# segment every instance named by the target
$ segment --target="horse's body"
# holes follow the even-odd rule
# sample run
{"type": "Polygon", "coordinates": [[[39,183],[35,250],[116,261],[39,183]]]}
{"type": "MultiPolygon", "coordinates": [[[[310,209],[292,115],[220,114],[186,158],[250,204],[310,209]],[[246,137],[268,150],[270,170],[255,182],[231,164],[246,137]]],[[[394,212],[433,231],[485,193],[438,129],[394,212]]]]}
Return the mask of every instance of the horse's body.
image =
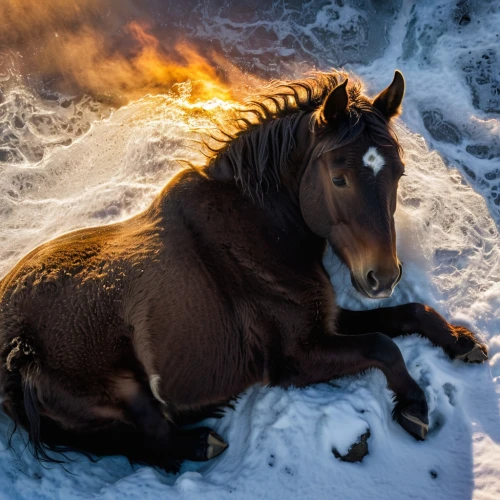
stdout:
{"type": "MultiPolygon", "coordinates": [[[[203,171],[183,170],[171,181],[146,211],[120,224],[75,231],[32,250],[0,283],[0,378],[5,394],[4,409],[19,423],[28,429],[38,451],[43,453],[42,443],[50,447],[64,445],[98,454],[122,453],[134,459],[171,469],[182,459],[205,460],[220,453],[227,445],[210,429],[183,430],[180,424],[202,418],[219,405],[223,405],[253,384],[304,386],[375,367],[383,370],[397,399],[395,417],[410,433],[423,440],[427,429],[427,408],[423,392],[407,373],[400,352],[389,336],[418,331],[446,349],[451,356],[479,362],[486,358],[484,349],[467,330],[451,326],[430,308],[416,304],[356,313],[340,309],[322,261],[327,238],[335,249],[336,244],[322,229],[322,205],[323,201],[308,166],[325,152],[325,144],[311,145],[311,120],[319,103],[302,110],[296,102],[295,113],[300,112],[288,138],[294,146],[286,160],[298,164],[294,171],[281,170],[277,190],[270,186],[270,177],[262,176],[257,179],[269,188],[258,203],[244,191],[250,185],[242,180],[241,165],[235,166],[231,144],[259,133],[259,127],[293,115],[289,112],[242,131],[203,171]]],[[[385,297],[400,279],[391,219],[358,242],[346,233],[336,249],[350,268],[357,289],[385,297]],[[364,270],[360,279],[356,271],[368,258],[366,248],[372,248],[380,271],[364,270]]],[[[373,143],[360,133],[354,141],[364,154],[373,143]]],[[[395,143],[384,158],[398,163],[395,143]]],[[[336,155],[354,142],[351,138],[332,150],[336,155]]],[[[392,214],[395,207],[395,187],[387,196],[392,214]]],[[[399,172],[386,173],[385,183],[400,176],[399,172]]],[[[383,111],[374,116],[383,123],[383,111]]],[[[340,235],[345,220],[337,223],[340,235]]],[[[386,120],[396,113],[387,109],[386,120]]]]}

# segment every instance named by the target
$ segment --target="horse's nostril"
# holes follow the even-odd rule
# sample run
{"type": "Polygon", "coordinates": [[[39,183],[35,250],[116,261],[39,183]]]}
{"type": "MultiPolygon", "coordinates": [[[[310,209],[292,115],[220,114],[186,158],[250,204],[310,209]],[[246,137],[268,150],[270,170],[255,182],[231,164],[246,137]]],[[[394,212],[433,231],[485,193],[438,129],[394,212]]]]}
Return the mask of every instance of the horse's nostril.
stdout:
{"type": "Polygon", "coordinates": [[[378,279],[377,279],[374,271],[369,271],[367,274],[367,282],[371,289],[373,290],[377,290],[379,287],[379,283],[378,279]]]}

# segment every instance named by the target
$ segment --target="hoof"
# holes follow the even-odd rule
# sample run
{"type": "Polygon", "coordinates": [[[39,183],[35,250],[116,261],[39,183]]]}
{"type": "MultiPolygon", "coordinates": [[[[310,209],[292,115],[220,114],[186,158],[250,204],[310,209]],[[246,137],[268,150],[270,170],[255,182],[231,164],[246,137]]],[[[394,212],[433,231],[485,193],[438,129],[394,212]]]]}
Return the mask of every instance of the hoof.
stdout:
{"type": "Polygon", "coordinates": [[[473,348],[467,353],[463,355],[458,356],[455,358],[465,362],[472,363],[481,363],[487,360],[488,356],[484,347],[476,343],[473,348]]]}
{"type": "Polygon", "coordinates": [[[181,432],[177,445],[181,451],[183,459],[186,459],[199,462],[203,462],[214,458],[222,453],[228,446],[226,442],[216,433],[212,430],[206,427],[201,427],[181,432]]]}
{"type": "Polygon", "coordinates": [[[402,411],[397,420],[400,425],[409,433],[418,440],[425,440],[428,432],[429,425],[426,417],[419,417],[410,414],[404,411],[402,411]]]}
{"type": "Polygon", "coordinates": [[[221,454],[229,445],[217,434],[212,430],[207,437],[207,442],[208,446],[207,447],[206,456],[207,460],[214,458],[221,454]]]}
{"type": "Polygon", "coordinates": [[[417,440],[424,440],[427,436],[429,427],[428,412],[428,407],[424,392],[415,382],[412,390],[408,391],[407,394],[396,399],[397,402],[393,411],[393,418],[409,433],[417,440]]]}

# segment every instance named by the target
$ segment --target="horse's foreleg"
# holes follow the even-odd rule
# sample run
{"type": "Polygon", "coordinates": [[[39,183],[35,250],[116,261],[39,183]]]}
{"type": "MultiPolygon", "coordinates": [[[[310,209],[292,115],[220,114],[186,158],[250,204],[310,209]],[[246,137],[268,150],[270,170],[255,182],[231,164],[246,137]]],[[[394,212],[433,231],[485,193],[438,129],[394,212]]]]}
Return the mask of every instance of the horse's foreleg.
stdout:
{"type": "Polygon", "coordinates": [[[473,333],[464,327],[451,325],[443,317],[430,307],[419,303],[410,303],[402,305],[365,311],[353,311],[342,309],[337,319],[339,333],[347,335],[359,335],[374,331],[380,331],[391,337],[395,337],[404,334],[417,333],[427,338],[434,344],[443,348],[452,359],[461,359],[468,362],[484,362],[487,358],[487,350],[485,345],[478,342],[473,333]]]}
{"type": "Polygon", "coordinates": [[[294,366],[289,375],[283,380],[281,385],[305,386],[326,381],[343,376],[357,374],[371,368],[378,368],[385,374],[389,387],[395,394],[396,405],[393,412],[393,416],[402,426],[406,430],[418,439],[425,439],[428,428],[428,409],[424,393],[408,372],[399,348],[389,337],[380,333],[371,333],[358,336],[346,336],[342,335],[322,336],[318,341],[311,344],[306,343],[299,348],[299,353],[292,354],[291,359],[294,366]]]}

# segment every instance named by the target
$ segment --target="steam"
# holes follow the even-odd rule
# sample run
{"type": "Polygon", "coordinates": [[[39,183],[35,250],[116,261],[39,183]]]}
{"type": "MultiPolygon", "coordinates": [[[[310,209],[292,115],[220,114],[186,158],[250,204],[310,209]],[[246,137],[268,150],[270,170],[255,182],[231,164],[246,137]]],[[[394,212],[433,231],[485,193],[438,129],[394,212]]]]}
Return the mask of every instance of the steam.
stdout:
{"type": "Polygon", "coordinates": [[[0,4],[0,46],[12,57],[16,70],[26,78],[42,81],[53,89],[70,93],[88,93],[115,101],[127,101],[144,95],[161,93],[174,88],[177,83],[191,81],[191,99],[209,100],[215,98],[226,101],[235,99],[240,89],[249,85],[242,73],[221,55],[212,50],[206,50],[179,40],[180,36],[173,31],[167,34],[154,24],[144,9],[139,10],[131,0],[11,0],[3,0],[0,4]]]}

